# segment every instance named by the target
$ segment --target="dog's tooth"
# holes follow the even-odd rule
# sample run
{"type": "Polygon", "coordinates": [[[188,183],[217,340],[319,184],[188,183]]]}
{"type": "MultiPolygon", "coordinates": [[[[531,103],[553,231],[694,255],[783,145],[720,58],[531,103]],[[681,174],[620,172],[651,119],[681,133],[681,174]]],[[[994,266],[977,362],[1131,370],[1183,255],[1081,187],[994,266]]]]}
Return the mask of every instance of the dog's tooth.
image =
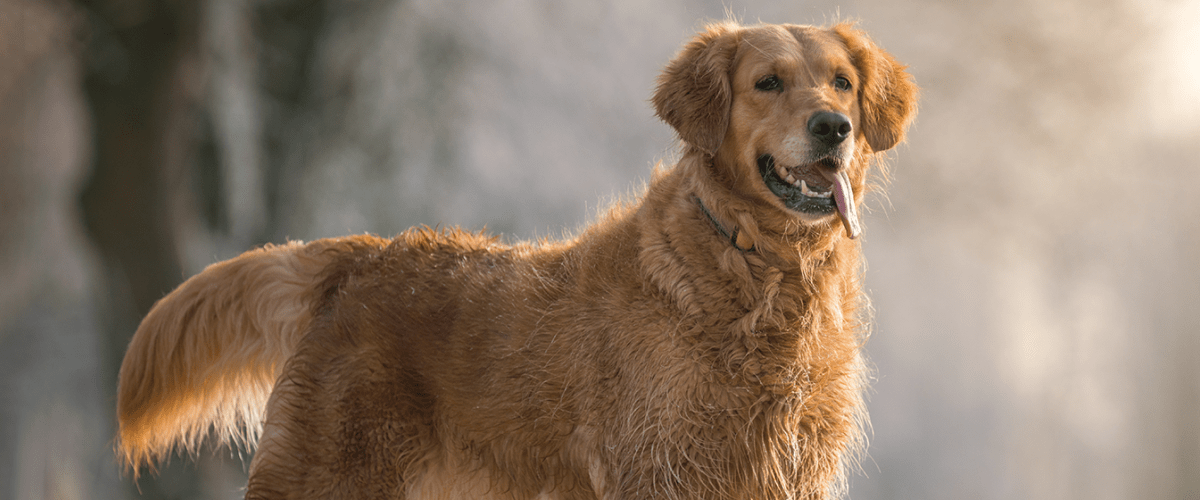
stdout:
{"type": "Polygon", "coordinates": [[[811,196],[811,192],[805,180],[800,180],[799,186],[801,190],[801,193],[807,196],[811,196]]]}
{"type": "Polygon", "coordinates": [[[795,186],[798,182],[790,171],[782,167],[776,166],[776,172],[779,178],[792,185],[795,186]]]}

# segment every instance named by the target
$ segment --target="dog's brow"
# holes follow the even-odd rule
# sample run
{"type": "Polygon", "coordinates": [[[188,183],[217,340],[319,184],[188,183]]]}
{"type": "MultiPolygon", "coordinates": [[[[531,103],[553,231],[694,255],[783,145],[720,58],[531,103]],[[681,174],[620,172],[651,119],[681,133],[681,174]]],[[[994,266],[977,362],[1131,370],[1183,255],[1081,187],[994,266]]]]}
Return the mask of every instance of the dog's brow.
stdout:
{"type": "Polygon", "coordinates": [[[756,51],[766,59],[771,59],[770,55],[764,50],[756,45],[753,41],[747,39],[745,42],[748,46],[756,51]]]}
{"type": "Polygon", "coordinates": [[[792,33],[800,47],[800,62],[804,68],[803,71],[815,85],[819,85],[820,79],[815,66],[823,64],[827,66],[832,66],[826,63],[828,58],[822,54],[812,55],[809,53],[817,49],[824,53],[824,48],[820,46],[811,34],[805,32],[800,33],[792,33]]]}
{"type": "Polygon", "coordinates": [[[815,83],[818,81],[817,77],[814,73],[813,66],[806,58],[803,65],[806,72],[810,80],[815,83]]]}
{"type": "Polygon", "coordinates": [[[766,51],[757,46],[753,41],[747,40],[746,42],[749,46],[757,51],[762,55],[765,57],[769,57],[769,56],[766,52],[766,51]]]}

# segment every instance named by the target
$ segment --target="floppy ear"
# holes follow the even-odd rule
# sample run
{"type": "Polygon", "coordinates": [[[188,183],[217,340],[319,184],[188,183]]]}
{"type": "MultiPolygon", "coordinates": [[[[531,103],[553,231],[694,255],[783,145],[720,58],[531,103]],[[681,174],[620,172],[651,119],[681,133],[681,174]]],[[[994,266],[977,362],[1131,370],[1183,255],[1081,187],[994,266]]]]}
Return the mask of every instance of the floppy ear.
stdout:
{"type": "Polygon", "coordinates": [[[732,23],[722,23],[707,26],[705,31],[691,40],[667,66],[657,80],[657,87],[652,100],[658,117],[675,129],[683,141],[711,155],[715,153],[722,143],[729,122],[732,99],[732,92],[729,74],[737,44],[738,26],[732,23]]]}
{"type": "Polygon", "coordinates": [[[865,34],[846,22],[833,27],[834,31],[845,41],[854,63],[860,74],[859,98],[862,115],[862,128],[868,144],[876,152],[888,150],[903,140],[908,126],[916,116],[918,89],[910,75],[905,71],[906,67],[895,60],[892,56],[876,46],[865,34]]]}

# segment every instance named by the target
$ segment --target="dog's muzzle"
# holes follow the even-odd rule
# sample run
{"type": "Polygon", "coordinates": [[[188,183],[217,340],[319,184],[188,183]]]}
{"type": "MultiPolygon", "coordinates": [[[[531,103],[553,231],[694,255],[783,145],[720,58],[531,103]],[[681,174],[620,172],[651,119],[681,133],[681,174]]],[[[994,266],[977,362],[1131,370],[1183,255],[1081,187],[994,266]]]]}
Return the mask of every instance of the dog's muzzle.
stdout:
{"type": "Polygon", "coordinates": [[[769,154],[762,154],[757,160],[759,170],[766,185],[771,192],[778,196],[787,208],[797,212],[818,216],[827,215],[836,211],[844,226],[849,237],[856,238],[862,233],[856,210],[852,189],[846,170],[829,157],[809,164],[793,167],[784,167],[777,165],[774,157],[769,154]]]}

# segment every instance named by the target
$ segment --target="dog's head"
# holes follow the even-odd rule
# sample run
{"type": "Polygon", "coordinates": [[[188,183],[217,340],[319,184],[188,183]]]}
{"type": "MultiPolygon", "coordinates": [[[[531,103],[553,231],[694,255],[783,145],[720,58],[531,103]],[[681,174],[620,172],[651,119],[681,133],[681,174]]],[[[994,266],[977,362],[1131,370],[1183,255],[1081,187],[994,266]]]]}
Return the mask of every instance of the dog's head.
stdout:
{"type": "Polygon", "coordinates": [[[692,153],[708,156],[715,168],[711,174],[739,197],[773,206],[791,218],[810,224],[828,223],[837,213],[851,238],[859,234],[856,207],[866,184],[867,155],[890,149],[903,139],[907,126],[915,116],[917,89],[902,66],[848,23],[826,28],[790,25],[762,25],[746,27],[725,23],[713,25],[690,41],[661,74],[653,100],[658,116],[675,129],[692,153]]]}

